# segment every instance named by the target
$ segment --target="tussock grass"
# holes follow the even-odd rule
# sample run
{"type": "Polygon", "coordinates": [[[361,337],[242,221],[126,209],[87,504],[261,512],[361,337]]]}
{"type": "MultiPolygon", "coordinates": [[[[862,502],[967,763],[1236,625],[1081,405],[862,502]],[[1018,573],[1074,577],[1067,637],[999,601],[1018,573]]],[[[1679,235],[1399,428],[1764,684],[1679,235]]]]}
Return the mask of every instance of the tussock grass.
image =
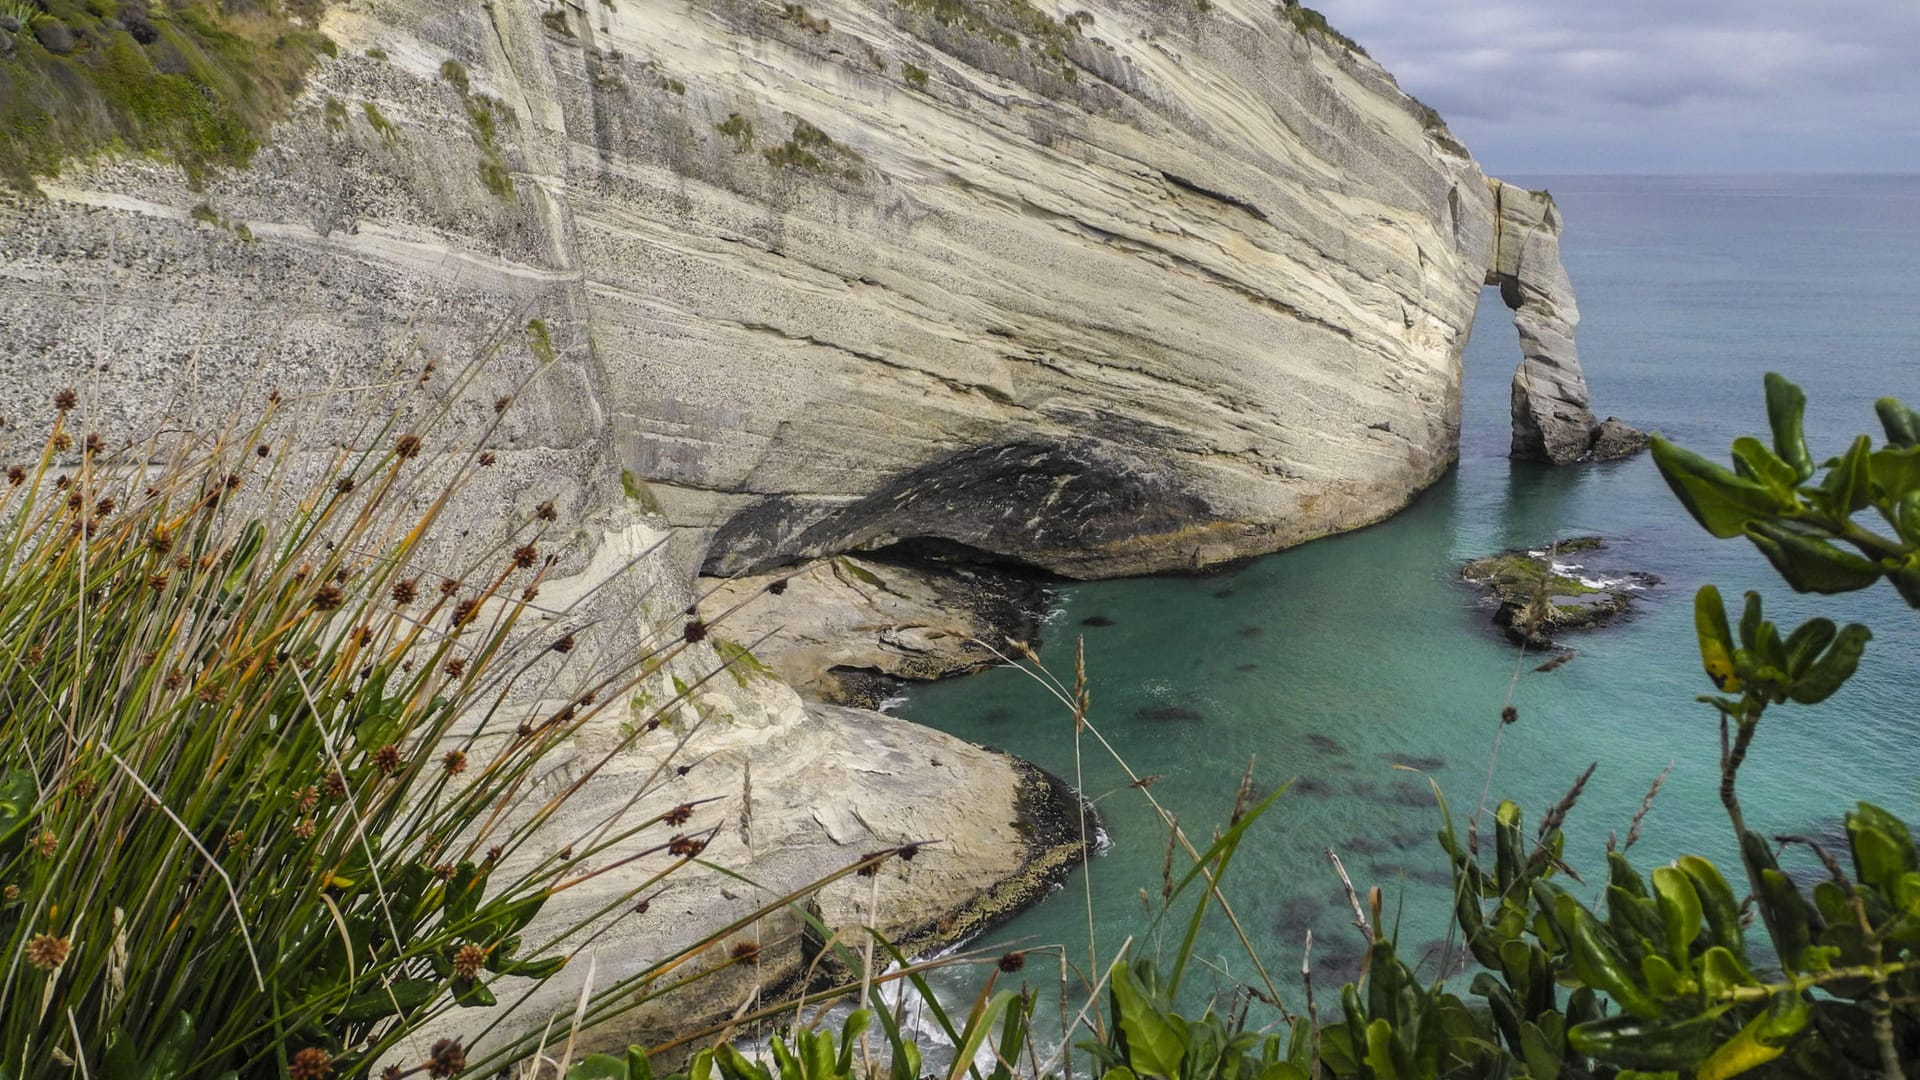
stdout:
{"type": "MultiPolygon", "coordinates": [[[[275,393],[251,419],[214,433],[173,433],[116,445],[85,429],[73,391],[49,403],[45,441],[14,453],[0,490],[0,1040],[0,1076],[132,1076],[158,1062],[161,1076],[351,1076],[392,1052],[441,1076],[470,1048],[412,1037],[460,1008],[522,998],[632,907],[633,896],[698,857],[705,840],[680,834],[691,804],[644,816],[633,810],[655,783],[571,838],[555,835],[562,808],[606,762],[660,725],[643,724],[610,753],[555,780],[549,754],[690,645],[682,636],[609,663],[587,628],[539,605],[562,535],[552,503],[542,504],[455,564],[446,563],[448,515],[495,459],[485,448],[511,398],[467,442],[441,436],[442,419],[474,391],[469,375],[426,392],[431,367],[404,402],[381,401],[332,453],[300,449],[299,419],[275,393]],[[560,927],[535,919],[551,895],[640,862],[595,915],[560,927]]],[[[493,1068],[531,1049],[502,1035],[493,1068]]]]}

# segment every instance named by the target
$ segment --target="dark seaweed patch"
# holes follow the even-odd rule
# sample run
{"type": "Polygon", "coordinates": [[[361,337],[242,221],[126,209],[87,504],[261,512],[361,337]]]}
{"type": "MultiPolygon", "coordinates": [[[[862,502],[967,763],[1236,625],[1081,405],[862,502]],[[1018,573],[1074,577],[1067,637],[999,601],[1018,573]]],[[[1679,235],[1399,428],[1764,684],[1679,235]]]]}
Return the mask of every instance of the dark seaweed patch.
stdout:
{"type": "Polygon", "coordinates": [[[1133,714],[1136,719],[1153,722],[1197,722],[1203,720],[1205,716],[1196,710],[1184,706],[1167,704],[1159,704],[1136,708],[1133,714]]]}
{"type": "Polygon", "coordinates": [[[1343,755],[1348,752],[1343,745],[1330,736],[1316,732],[1304,736],[1305,743],[1311,748],[1322,753],[1334,755],[1343,755]]]}

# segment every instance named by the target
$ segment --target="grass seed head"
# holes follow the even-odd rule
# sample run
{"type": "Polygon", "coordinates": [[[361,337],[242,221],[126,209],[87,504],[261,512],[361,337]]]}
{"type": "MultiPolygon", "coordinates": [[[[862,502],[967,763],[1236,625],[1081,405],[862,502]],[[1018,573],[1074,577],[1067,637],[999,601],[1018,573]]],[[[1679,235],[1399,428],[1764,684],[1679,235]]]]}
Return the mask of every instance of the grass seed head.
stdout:
{"type": "Polygon", "coordinates": [[[324,1049],[316,1047],[308,1047],[295,1054],[288,1066],[288,1080],[326,1080],[333,1074],[333,1063],[331,1055],[324,1049]]]}
{"type": "Polygon", "coordinates": [[[31,938],[26,945],[25,954],[27,961],[33,966],[43,971],[50,971],[63,964],[69,953],[71,944],[68,938],[42,933],[31,938]]]}

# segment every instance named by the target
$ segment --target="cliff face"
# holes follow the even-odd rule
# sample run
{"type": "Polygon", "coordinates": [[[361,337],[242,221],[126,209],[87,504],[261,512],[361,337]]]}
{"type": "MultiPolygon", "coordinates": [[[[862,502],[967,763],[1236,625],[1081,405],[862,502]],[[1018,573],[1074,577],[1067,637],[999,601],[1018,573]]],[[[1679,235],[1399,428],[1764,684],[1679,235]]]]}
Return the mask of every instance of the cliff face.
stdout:
{"type": "MultiPolygon", "coordinates": [[[[1462,351],[1483,284],[1513,295],[1526,358],[1516,389],[1516,450],[1553,458],[1584,453],[1585,407],[1551,202],[1489,181],[1443,127],[1372,62],[1265,0],[696,0],[493,1],[358,0],[329,9],[323,28],[338,44],[250,168],[189,187],[177,168],[136,158],[72,166],[36,199],[0,194],[0,425],[37,440],[32,413],[59,386],[78,386],[87,425],[112,437],[222,416],[273,390],[350,409],[364,389],[485,357],[481,381],[518,396],[465,522],[478,534],[551,498],[578,528],[579,576],[644,573],[653,589],[634,626],[692,605],[695,574],[759,571],[855,548],[959,546],[1077,577],[1183,569],[1270,550],[1386,517],[1447,468],[1457,451],[1462,351]]],[[[682,749],[703,763],[687,794],[738,797],[762,833],[735,853],[774,885],[799,885],[865,851],[938,833],[953,840],[916,861],[883,925],[948,940],[981,914],[972,900],[1033,857],[1055,868],[1075,844],[1014,851],[1002,823],[1028,818],[1035,784],[1014,762],[872,714],[805,705],[784,685],[760,678],[696,692],[693,712],[725,718],[682,749]]],[[[688,918],[612,940],[637,956],[657,939],[725,924],[706,883],[686,885],[688,918]]],[[[937,650],[925,633],[877,639],[913,666],[937,650]]],[[[830,920],[861,918],[858,895],[826,895],[830,920]]],[[[812,666],[875,663],[822,648],[812,666]]],[[[483,404],[449,422],[490,422],[483,404]]]]}
{"type": "MultiPolygon", "coordinates": [[[[1521,309],[1530,397],[1585,408],[1551,211],[1509,221],[1537,201],[1487,183],[1461,147],[1375,64],[1264,2],[1169,3],[1029,4],[1022,0],[818,0],[804,7],[745,0],[620,0],[580,6],[393,0],[333,9],[324,27],[340,45],[252,168],[189,191],[170,168],[132,162],[80,168],[45,186],[52,200],[0,208],[0,326],[40,359],[10,387],[31,401],[51,371],[101,367],[156,387],[191,366],[203,394],[250,383],[340,380],[413,343],[454,358],[472,354],[536,316],[558,360],[510,451],[540,476],[563,472],[584,506],[635,493],[696,535],[680,555],[722,574],[904,540],[955,543],[1078,577],[1186,568],[1277,548],[1386,516],[1451,462],[1458,428],[1460,356],[1482,283],[1513,276],[1545,302],[1521,309]]],[[[102,405],[127,423],[154,403],[137,393],[102,405]]],[[[1571,440],[1517,439],[1517,450],[1564,458],[1571,440]]]]}

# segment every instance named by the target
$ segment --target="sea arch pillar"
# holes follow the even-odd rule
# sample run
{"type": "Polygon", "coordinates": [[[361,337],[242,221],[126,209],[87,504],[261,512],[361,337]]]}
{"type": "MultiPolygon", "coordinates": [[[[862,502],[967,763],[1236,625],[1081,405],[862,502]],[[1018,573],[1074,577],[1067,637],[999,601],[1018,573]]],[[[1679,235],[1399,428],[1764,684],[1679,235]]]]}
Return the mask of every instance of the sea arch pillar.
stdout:
{"type": "Polygon", "coordinates": [[[1550,192],[1529,190],[1488,177],[1494,205],[1494,236],[1486,283],[1499,288],[1502,300],[1512,312],[1522,355],[1512,383],[1511,410],[1513,429],[1510,457],[1556,463],[1573,462],[1587,457],[1596,437],[1596,427],[1574,337],[1579,314],[1572,286],[1561,260],[1559,242],[1562,220],[1550,192]]]}

